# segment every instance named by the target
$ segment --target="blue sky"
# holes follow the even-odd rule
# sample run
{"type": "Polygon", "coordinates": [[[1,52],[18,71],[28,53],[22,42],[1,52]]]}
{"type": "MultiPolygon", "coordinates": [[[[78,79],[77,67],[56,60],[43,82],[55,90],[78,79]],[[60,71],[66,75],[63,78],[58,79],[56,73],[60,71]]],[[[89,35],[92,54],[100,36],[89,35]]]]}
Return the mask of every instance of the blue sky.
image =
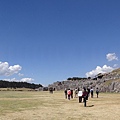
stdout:
{"type": "Polygon", "coordinates": [[[0,79],[13,81],[25,81],[35,83],[39,83],[43,85],[47,85],[52,83],[56,81],[60,81],[65,80],[69,77],[86,77],[90,76],[92,77],[100,72],[108,72],[116,68],[120,68],[120,62],[119,60],[120,56],[119,52],[120,40],[120,1],[118,0],[113,1],[113,0],[55,0],[0,0],[0,79]]]}

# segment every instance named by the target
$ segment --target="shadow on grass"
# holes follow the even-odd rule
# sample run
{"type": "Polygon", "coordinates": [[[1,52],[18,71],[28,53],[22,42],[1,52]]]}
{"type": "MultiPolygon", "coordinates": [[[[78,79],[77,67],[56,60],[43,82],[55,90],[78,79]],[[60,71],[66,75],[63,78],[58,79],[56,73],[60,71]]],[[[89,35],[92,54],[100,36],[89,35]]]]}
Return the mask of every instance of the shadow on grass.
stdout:
{"type": "Polygon", "coordinates": [[[88,105],[90,106],[85,106],[88,107],[93,107],[95,105],[88,105]]]}

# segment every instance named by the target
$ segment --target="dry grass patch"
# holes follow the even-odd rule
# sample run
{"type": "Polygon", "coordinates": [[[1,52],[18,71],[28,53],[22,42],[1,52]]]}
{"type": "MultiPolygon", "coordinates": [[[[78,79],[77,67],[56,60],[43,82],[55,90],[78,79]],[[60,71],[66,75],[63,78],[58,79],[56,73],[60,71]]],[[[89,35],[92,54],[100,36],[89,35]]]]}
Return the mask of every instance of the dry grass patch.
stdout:
{"type": "Polygon", "coordinates": [[[64,95],[63,91],[57,91],[53,93],[55,94],[51,94],[48,92],[22,92],[14,91],[3,93],[3,91],[0,91],[1,92],[0,101],[0,120],[107,120],[105,119],[114,120],[119,120],[120,116],[120,94],[110,93],[100,93],[99,98],[96,98],[96,96],[93,98],[89,98],[88,102],[87,103],[87,107],[83,107],[83,103],[78,103],[78,98],[71,99],[70,101],[66,99],[64,99],[64,95]]]}

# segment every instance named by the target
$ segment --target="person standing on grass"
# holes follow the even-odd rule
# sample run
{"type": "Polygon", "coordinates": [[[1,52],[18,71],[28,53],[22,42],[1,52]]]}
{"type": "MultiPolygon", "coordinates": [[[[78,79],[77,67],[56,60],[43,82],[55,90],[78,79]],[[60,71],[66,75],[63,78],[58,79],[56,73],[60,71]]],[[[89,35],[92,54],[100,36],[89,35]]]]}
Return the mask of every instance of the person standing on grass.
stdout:
{"type": "Polygon", "coordinates": [[[53,88],[51,86],[49,89],[49,92],[53,94],[53,88]]]}
{"type": "Polygon", "coordinates": [[[81,89],[80,91],[78,91],[79,103],[83,102],[82,101],[82,95],[83,93],[81,89]]]}
{"type": "Polygon", "coordinates": [[[98,98],[99,91],[97,86],[96,90],[97,98],[98,98]]]}
{"type": "Polygon", "coordinates": [[[90,89],[91,88],[87,87],[88,94],[88,98],[90,95],[90,89]]]}
{"type": "Polygon", "coordinates": [[[93,90],[92,86],[90,90],[91,96],[92,99],[93,97],[93,90]]]}
{"type": "Polygon", "coordinates": [[[83,95],[82,94],[84,105],[85,108],[86,106],[86,102],[88,94],[88,91],[87,93],[86,88],[84,88],[83,95]]]}
{"type": "Polygon", "coordinates": [[[64,91],[65,95],[66,100],[67,98],[67,91],[66,87],[64,91]]]}
{"type": "Polygon", "coordinates": [[[75,93],[75,98],[76,98],[78,93],[78,89],[76,88],[75,87],[75,91],[74,95],[75,93]]]}
{"type": "Polygon", "coordinates": [[[71,98],[73,98],[73,89],[71,89],[71,98]]]}
{"type": "Polygon", "coordinates": [[[71,92],[71,90],[69,89],[67,90],[68,100],[70,100],[71,92]]]}

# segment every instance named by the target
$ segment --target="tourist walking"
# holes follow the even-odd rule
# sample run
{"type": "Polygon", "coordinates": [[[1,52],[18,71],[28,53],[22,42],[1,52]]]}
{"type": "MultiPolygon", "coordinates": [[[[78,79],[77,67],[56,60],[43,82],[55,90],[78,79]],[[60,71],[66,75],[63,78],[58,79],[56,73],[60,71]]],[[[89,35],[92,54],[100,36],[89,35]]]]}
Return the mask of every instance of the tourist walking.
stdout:
{"type": "Polygon", "coordinates": [[[73,89],[71,89],[71,98],[73,98],[73,89]]]}
{"type": "Polygon", "coordinates": [[[78,93],[78,89],[76,87],[75,89],[75,98],[76,98],[78,93]]]}
{"type": "Polygon", "coordinates": [[[83,95],[82,94],[84,105],[85,108],[86,106],[86,102],[88,94],[88,91],[87,93],[86,88],[84,88],[83,95]]]}
{"type": "Polygon", "coordinates": [[[68,100],[70,100],[71,92],[71,90],[69,89],[67,90],[68,100]]]}
{"type": "Polygon", "coordinates": [[[90,90],[91,96],[92,99],[93,97],[93,90],[92,86],[90,90]]]}
{"type": "Polygon", "coordinates": [[[99,91],[97,86],[96,90],[97,98],[98,98],[99,91]]]}
{"type": "Polygon", "coordinates": [[[90,88],[88,86],[87,90],[88,94],[88,98],[90,95],[90,88]]]}
{"type": "Polygon", "coordinates": [[[67,100],[67,91],[66,87],[64,91],[65,97],[67,100]]]}
{"type": "Polygon", "coordinates": [[[79,103],[83,102],[82,101],[82,97],[83,93],[81,89],[80,91],[78,91],[79,103]]]}

